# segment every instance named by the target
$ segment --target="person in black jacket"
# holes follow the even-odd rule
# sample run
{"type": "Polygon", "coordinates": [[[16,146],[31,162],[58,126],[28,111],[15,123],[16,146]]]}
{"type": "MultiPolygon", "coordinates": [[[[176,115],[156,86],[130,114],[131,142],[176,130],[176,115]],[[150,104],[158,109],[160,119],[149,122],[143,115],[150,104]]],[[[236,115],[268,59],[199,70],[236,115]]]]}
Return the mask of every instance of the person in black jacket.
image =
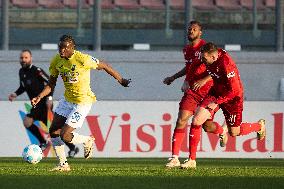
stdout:
{"type": "MultiPolygon", "coordinates": [[[[37,96],[43,90],[45,86],[48,82],[49,76],[45,71],[40,68],[33,65],[32,62],[32,54],[30,50],[24,48],[20,55],[20,63],[22,67],[19,71],[20,85],[18,89],[13,93],[9,94],[9,101],[13,101],[18,96],[25,92],[26,92],[30,100],[37,96]]],[[[52,111],[53,102],[52,101],[52,94],[50,94],[34,107],[33,106],[29,114],[27,114],[23,121],[24,126],[37,138],[40,144],[41,149],[44,150],[47,148],[47,142],[40,133],[39,129],[34,123],[35,120],[39,120],[46,124],[47,124],[47,115],[48,111],[52,111]]],[[[68,153],[69,157],[73,157],[79,152],[79,148],[74,145],[75,144],[65,143],[70,149],[68,153]]]]}

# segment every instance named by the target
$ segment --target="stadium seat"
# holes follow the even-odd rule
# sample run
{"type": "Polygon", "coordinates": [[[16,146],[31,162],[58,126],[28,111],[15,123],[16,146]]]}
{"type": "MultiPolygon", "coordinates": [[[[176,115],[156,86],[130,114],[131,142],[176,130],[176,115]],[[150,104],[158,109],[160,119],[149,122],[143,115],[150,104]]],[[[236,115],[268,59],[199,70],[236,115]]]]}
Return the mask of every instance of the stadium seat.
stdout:
{"type": "Polygon", "coordinates": [[[241,7],[239,3],[239,1],[233,0],[215,0],[215,2],[216,6],[224,10],[240,10],[241,8],[241,7]]]}
{"type": "MultiPolygon", "coordinates": [[[[114,5],[112,0],[101,0],[101,8],[104,9],[111,9],[115,8],[115,5],[114,5]]],[[[94,1],[96,0],[88,0],[88,4],[91,6],[95,5],[94,4],[94,1]]]]}
{"type": "Polygon", "coordinates": [[[276,1],[274,0],[265,0],[265,6],[268,8],[275,9],[276,3],[276,1]]]}
{"type": "Polygon", "coordinates": [[[213,0],[192,0],[192,6],[197,9],[202,10],[212,10],[216,9],[216,5],[215,7],[213,0]]]}
{"type": "Polygon", "coordinates": [[[64,6],[62,2],[57,0],[38,0],[38,4],[43,7],[46,8],[55,9],[59,9],[64,8],[64,6]]]}
{"type": "MultiPolygon", "coordinates": [[[[74,9],[77,8],[77,0],[63,0],[63,3],[66,7],[74,9]]],[[[82,8],[89,8],[89,6],[87,2],[87,0],[81,0],[82,6],[82,8]]]]}
{"type": "MultiPolygon", "coordinates": [[[[250,10],[254,9],[253,8],[253,0],[240,0],[240,4],[241,6],[250,10]]],[[[265,7],[263,1],[264,0],[256,0],[256,3],[257,9],[261,10],[266,8],[265,7]]]]}
{"type": "MultiPolygon", "coordinates": [[[[216,5],[215,7],[213,0],[192,0],[192,7],[193,7],[200,10],[212,10],[216,9],[216,5]]],[[[173,9],[185,10],[184,9],[185,0],[172,0],[170,3],[170,7],[173,9]]]]}
{"type": "Polygon", "coordinates": [[[37,0],[11,0],[11,4],[16,7],[23,8],[37,8],[38,6],[37,2],[35,1],[37,0]]]}
{"type": "Polygon", "coordinates": [[[162,0],[140,0],[140,4],[141,6],[146,8],[149,9],[161,10],[165,9],[165,5],[164,5],[162,0]]]}
{"type": "Polygon", "coordinates": [[[171,0],[170,3],[170,7],[171,9],[180,10],[184,10],[184,6],[185,0],[171,0]]]}
{"type": "Polygon", "coordinates": [[[114,0],[114,4],[119,7],[123,9],[139,9],[140,7],[140,6],[136,0],[114,0]]]}

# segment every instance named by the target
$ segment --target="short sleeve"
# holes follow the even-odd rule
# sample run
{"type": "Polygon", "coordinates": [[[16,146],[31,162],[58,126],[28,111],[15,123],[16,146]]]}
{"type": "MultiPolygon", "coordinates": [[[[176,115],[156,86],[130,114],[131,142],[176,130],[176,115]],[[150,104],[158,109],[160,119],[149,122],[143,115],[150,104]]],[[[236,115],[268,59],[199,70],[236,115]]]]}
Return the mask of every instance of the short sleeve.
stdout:
{"type": "Polygon", "coordinates": [[[84,63],[86,67],[86,68],[91,69],[96,69],[98,67],[99,61],[98,59],[94,57],[89,55],[85,55],[84,59],[84,63]]]}
{"type": "Polygon", "coordinates": [[[50,75],[57,78],[59,74],[59,72],[56,68],[56,66],[57,60],[56,55],[51,61],[49,69],[50,75]]]}

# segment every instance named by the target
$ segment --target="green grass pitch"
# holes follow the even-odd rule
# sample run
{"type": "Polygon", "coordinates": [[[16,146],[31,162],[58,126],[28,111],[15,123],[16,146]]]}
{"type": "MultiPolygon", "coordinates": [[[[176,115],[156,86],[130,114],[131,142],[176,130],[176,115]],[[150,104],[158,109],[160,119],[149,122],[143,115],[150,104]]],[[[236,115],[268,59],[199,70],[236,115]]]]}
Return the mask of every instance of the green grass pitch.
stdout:
{"type": "Polygon", "coordinates": [[[284,159],[197,159],[197,170],[165,169],[166,158],[95,158],[88,160],[77,158],[68,160],[72,170],[71,172],[50,172],[49,170],[55,166],[57,160],[53,158],[45,158],[40,163],[33,165],[23,162],[21,158],[0,158],[0,189],[11,189],[15,188],[22,189],[26,188],[30,189],[34,188],[39,189],[51,188],[68,189],[94,188],[99,189],[111,189],[115,188],[126,189],[149,189],[153,188],[166,189],[202,189],[200,188],[219,189],[227,188],[238,189],[242,188],[249,189],[269,189],[273,188],[277,189],[284,188],[284,159]]]}

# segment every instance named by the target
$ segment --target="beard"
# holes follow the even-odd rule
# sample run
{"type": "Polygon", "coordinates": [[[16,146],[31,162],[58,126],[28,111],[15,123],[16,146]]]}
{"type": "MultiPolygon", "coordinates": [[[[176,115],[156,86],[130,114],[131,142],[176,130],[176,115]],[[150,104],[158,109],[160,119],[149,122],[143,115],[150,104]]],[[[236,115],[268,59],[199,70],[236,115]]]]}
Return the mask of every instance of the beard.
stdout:
{"type": "Polygon", "coordinates": [[[29,68],[30,64],[31,66],[30,62],[26,62],[22,61],[20,63],[23,69],[25,69],[29,68]]]}
{"type": "Polygon", "coordinates": [[[199,37],[197,36],[190,37],[190,36],[189,34],[188,36],[188,40],[191,42],[197,39],[199,37]]]}

